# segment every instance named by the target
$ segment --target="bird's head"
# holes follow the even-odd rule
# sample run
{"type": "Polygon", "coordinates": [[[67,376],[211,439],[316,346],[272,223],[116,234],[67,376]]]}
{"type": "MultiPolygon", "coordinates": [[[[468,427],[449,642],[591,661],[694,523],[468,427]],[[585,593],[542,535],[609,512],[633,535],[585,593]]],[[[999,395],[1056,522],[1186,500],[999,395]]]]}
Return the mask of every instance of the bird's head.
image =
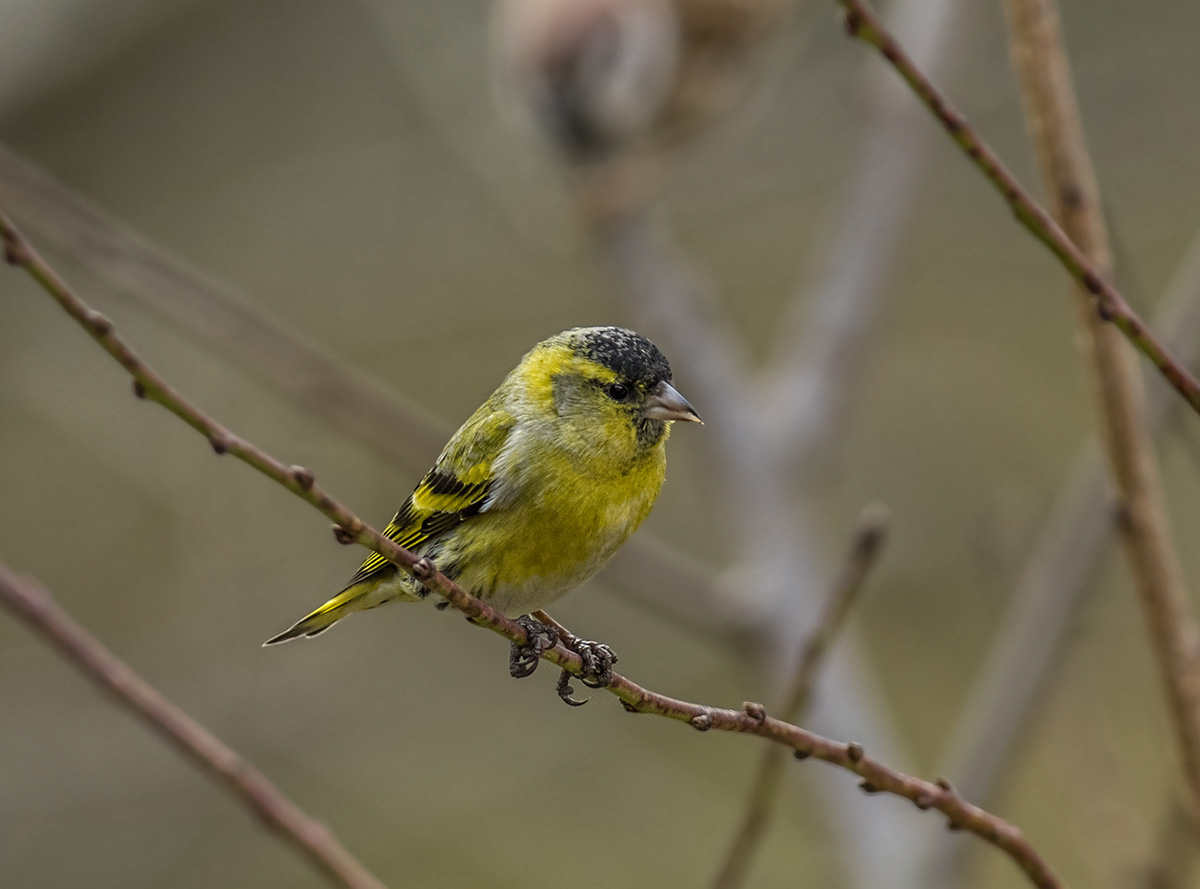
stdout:
{"type": "Polygon", "coordinates": [[[666,358],[652,342],[631,330],[615,327],[573,328],[538,344],[525,358],[514,373],[519,378],[527,398],[533,402],[538,415],[549,419],[566,444],[577,447],[621,452],[631,458],[661,444],[666,438],[670,421],[703,422],[688,401],[671,385],[672,373],[666,358]]]}

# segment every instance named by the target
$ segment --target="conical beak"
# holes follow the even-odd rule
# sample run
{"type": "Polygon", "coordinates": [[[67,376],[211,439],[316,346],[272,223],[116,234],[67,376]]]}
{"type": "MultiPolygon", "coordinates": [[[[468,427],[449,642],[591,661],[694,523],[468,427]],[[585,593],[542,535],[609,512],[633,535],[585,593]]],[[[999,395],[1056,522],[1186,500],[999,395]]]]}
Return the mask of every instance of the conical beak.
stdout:
{"type": "Polygon", "coordinates": [[[667,421],[689,421],[704,424],[699,415],[686,399],[666,381],[660,381],[650,392],[644,404],[642,412],[644,417],[667,421]]]}

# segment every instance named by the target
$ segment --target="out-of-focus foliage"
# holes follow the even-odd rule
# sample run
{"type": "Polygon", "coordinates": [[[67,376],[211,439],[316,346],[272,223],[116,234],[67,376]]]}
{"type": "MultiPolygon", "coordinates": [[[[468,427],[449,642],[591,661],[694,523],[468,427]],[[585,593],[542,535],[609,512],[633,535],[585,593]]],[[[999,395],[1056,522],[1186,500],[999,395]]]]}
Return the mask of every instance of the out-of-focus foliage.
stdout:
{"type": "MultiPolygon", "coordinates": [[[[627,718],[606,696],[570,712],[552,694],[549,670],[519,684],[507,678],[504,645],[429,607],[392,606],[352,620],[316,641],[263,652],[258,643],[343,580],[362,555],[337,548],[318,515],[227,459],[164,412],[133,399],[122,373],[29,282],[13,271],[0,277],[0,560],[37,577],[122,656],[331,825],[388,885],[521,887],[543,874],[575,874],[585,884],[692,886],[708,879],[738,814],[758,747],[749,739],[694,734],[661,720],[627,718]]],[[[451,427],[465,417],[534,341],[570,325],[629,322],[573,223],[554,167],[495,109],[484,4],[453,0],[329,4],[262,0],[7,2],[0,5],[0,138],[142,232],[429,409],[451,427]]],[[[892,508],[893,538],[858,621],[922,774],[932,770],[1042,515],[1092,421],[1061,274],[947,141],[934,140],[931,175],[909,218],[883,324],[815,515],[832,562],[864,501],[881,498],[892,508]]],[[[17,887],[319,886],[319,878],[10,620],[0,618],[0,884],[17,887]]],[[[748,341],[765,345],[798,282],[819,275],[861,135],[854,83],[871,59],[821,8],[809,10],[766,95],[683,157],[665,199],[682,241],[717,278],[748,341]]],[[[1102,570],[999,812],[1020,825],[1073,885],[1128,886],[1153,855],[1175,777],[1162,707],[1129,586],[1115,557],[1102,570]]],[[[1063,8],[1086,123],[1119,244],[1122,280],[1139,309],[1150,310],[1200,221],[1198,6],[1075,1],[1063,8]]],[[[424,468],[381,465],[368,451],[121,300],[66,256],[59,267],[171,381],[232,427],[284,459],[306,465],[365,517],[386,520],[424,468]]],[[[606,595],[603,576],[554,611],[575,631],[613,644],[628,675],[662,692],[724,705],[770,697],[770,683],[734,653],[606,595]]],[[[985,3],[965,31],[950,94],[1028,183],[1035,181],[997,10],[985,3]]],[[[667,489],[644,529],[719,571],[730,522],[706,464],[701,429],[675,436],[667,489]]],[[[837,886],[838,867],[806,765],[798,769],[754,874],[755,886],[837,886]]],[[[1166,478],[1187,571],[1198,586],[1198,419],[1181,418],[1164,447],[1166,478]]],[[[981,886],[1018,885],[1012,865],[985,849],[981,886]]],[[[942,825],[894,801],[862,797],[859,806],[885,806],[936,836],[942,825]]]]}

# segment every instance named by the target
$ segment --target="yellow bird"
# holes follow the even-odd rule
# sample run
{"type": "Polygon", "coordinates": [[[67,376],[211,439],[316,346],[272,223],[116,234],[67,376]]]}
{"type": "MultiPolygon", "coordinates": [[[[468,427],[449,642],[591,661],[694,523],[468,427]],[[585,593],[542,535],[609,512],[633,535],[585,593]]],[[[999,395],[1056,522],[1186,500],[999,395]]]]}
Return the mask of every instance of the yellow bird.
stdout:
{"type": "MultiPolygon", "coordinates": [[[[671,368],[660,350],[644,336],[616,326],[568,329],[536,345],[456,433],[383,533],[412,552],[429,557],[446,576],[508,616],[522,616],[545,607],[593,575],[642,522],[655,502],[665,478],[665,446],[673,420],[701,422],[698,413],[673,387],[671,368]]],[[[395,600],[418,601],[430,594],[428,589],[379,554],[370,555],[341,592],[264,645],[318,635],[345,616],[395,600]]],[[[513,675],[527,675],[537,663],[535,652],[522,652],[522,668],[514,650],[513,675]]],[[[544,633],[557,642],[555,632],[525,619],[532,635],[544,633]]]]}

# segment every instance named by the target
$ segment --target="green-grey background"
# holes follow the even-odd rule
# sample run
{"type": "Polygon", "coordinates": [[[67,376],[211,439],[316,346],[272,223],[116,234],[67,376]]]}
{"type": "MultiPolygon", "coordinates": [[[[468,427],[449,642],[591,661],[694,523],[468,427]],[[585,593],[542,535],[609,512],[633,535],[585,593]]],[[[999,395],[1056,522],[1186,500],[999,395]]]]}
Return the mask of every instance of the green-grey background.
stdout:
{"type": "MultiPolygon", "coordinates": [[[[708,880],[735,822],[759,745],[748,738],[698,734],[664,720],[628,717],[606,696],[570,712],[552,695],[550,670],[518,685],[506,676],[504,644],[428,607],[387,607],[311,643],[264,651],[258,645],[335,590],[361,558],[335,545],[321,516],[209,446],[165,411],[132,399],[124,374],[19,272],[0,278],[0,560],[38,579],[114,650],[331,826],[390,887],[518,886],[567,879],[582,886],[692,886],[708,880]]],[[[448,428],[465,418],[533,342],[570,325],[632,322],[574,226],[554,171],[497,112],[488,69],[487,6],[466,0],[328,3],[214,0],[47,2],[0,1],[0,138],[127,223],[424,407],[448,428]]],[[[908,217],[886,307],[832,476],[814,507],[821,547],[833,564],[863,503],[879,498],[893,509],[893,538],[857,621],[922,774],[929,777],[1041,518],[1092,421],[1061,273],[945,139],[933,139],[923,191],[908,217]]],[[[9,619],[0,617],[0,884],[9,887],[317,887],[322,881],[229,800],[9,619]]],[[[748,343],[764,345],[799,278],[816,276],[850,179],[861,110],[854,88],[868,51],[844,37],[829,10],[816,3],[767,97],[687,154],[667,195],[667,210],[685,244],[716,278],[748,343]]],[[[1152,858],[1176,776],[1167,725],[1132,594],[1117,556],[1107,560],[997,811],[1016,822],[1074,886],[1132,886],[1152,858]]],[[[1200,221],[1199,5],[1073,1],[1063,8],[1084,114],[1133,302],[1149,312],[1200,221]]],[[[385,521],[420,471],[380,464],[374,454],[114,295],[66,257],[55,257],[83,295],[107,311],[142,354],[205,409],[284,460],[306,465],[365,518],[385,521]]],[[[602,577],[555,610],[576,631],[614,644],[629,675],[654,689],[718,705],[768,697],[768,682],[743,658],[608,594],[602,577]]],[[[974,3],[948,90],[1024,180],[1035,181],[996,4],[974,3]]],[[[733,524],[705,462],[701,427],[676,431],[667,488],[644,530],[719,571],[733,524]]],[[[836,886],[839,873],[810,765],[797,766],[751,885],[836,886]]],[[[1176,423],[1163,448],[1168,493],[1191,586],[1200,584],[1196,416],[1176,423]]],[[[944,836],[979,846],[981,886],[1022,885],[1012,864],[971,837],[944,836]]],[[[862,797],[937,836],[943,825],[902,802],[862,797]]]]}

